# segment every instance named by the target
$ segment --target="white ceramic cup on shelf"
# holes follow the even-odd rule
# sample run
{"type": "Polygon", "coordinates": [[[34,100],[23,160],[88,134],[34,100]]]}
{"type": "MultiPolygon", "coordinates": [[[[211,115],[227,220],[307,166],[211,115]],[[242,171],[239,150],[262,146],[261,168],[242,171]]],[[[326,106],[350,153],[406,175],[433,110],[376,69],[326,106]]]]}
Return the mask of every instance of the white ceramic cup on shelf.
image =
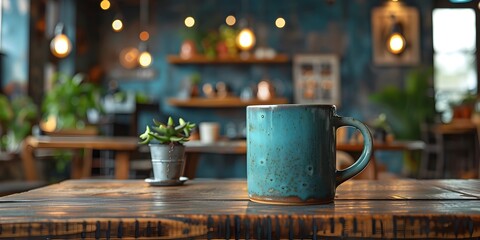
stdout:
{"type": "Polygon", "coordinates": [[[200,140],[204,143],[212,143],[218,140],[220,135],[220,124],[216,122],[201,122],[199,125],[200,140]]]}

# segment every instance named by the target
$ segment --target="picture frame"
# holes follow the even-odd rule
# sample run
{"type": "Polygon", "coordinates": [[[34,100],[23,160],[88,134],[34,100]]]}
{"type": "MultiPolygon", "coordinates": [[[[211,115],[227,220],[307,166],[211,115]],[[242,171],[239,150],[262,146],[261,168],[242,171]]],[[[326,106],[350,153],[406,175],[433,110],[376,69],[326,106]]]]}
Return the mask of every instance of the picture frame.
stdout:
{"type": "Polygon", "coordinates": [[[295,103],[308,104],[308,103],[317,104],[340,105],[341,101],[340,90],[340,69],[338,56],[331,54],[302,55],[295,55],[293,60],[294,94],[294,99],[295,103]]]}

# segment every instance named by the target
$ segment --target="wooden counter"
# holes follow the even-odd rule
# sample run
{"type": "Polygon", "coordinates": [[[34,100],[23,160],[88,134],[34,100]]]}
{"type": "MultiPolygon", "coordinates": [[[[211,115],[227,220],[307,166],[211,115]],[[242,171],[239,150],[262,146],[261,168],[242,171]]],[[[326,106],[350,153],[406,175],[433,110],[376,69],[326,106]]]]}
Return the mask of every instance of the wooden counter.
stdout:
{"type": "MultiPolygon", "coordinates": [[[[73,136],[69,137],[51,136],[29,136],[24,141],[21,155],[25,176],[27,181],[34,181],[38,180],[38,175],[35,161],[35,149],[85,149],[89,150],[93,149],[100,150],[111,150],[116,151],[115,162],[115,177],[118,179],[128,179],[129,173],[130,153],[138,148],[138,138],[134,137],[115,137],[93,136],[73,136]]],[[[72,160],[72,178],[86,178],[90,176],[91,168],[91,159],[85,160],[74,157],[72,160]]]]}
{"type": "MultiPolygon", "coordinates": [[[[247,145],[245,140],[236,140],[234,141],[219,141],[212,143],[203,143],[200,141],[190,141],[185,143],[188,163],[185,170],[185,175],[191,178],[195,178],[196,169],[198,165],[199,158],[199,154],[205,153],[224,154],[247,154],[247,145]]],[[[375,142],[373,145],[372,161],[363,173],[365,178],[377,179],[377,168],[376,160],[374,156],[374,151],[403,151],[408,152],[421,150],[425,147],[425,143],[421,141],[397,141],[389,143],[379,143],[375,142]]],[[[348,143],[344,144],[337,144],[335,149],[355,154],[359,154],[363,149],[363,144],[353,144],[348,143]]]]}

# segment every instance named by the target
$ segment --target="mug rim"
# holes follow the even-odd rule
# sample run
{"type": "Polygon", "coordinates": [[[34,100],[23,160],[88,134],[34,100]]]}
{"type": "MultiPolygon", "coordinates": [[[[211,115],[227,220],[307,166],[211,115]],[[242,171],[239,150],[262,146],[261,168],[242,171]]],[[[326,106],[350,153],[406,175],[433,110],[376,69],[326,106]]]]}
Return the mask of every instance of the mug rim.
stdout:
{"type": "Polygon", "coordinates": [[[310,103],[304,104],[296,103],[298,104],[278,104],[260,105],[251,105],[247,106],[247,109],[252,108],[280,108],[299,107],[307,107],[326,108],[332,108],[336,109],[336,105],[332,104],[314,104],[310,103]]]}

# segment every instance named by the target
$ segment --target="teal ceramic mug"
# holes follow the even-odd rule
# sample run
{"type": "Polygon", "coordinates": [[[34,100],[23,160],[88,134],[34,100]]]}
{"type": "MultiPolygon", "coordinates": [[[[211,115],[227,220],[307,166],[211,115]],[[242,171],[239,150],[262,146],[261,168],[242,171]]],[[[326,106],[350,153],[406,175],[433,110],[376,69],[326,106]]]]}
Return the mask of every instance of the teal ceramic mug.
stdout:
{"type": "Polygon", "coordinates": [[[248,192],[250,200],[262,203],[296,205],[329,203],[333,201],[337,186],[361,172],[368,164],[372,151],[372,137],[367,127],[362,123],[352,118],[338,116],[334,105],[286,104],[282,105],[260,105],[247,107],[247,176],[248,192]],[[336,170],[336,129],[343,126],[352,126],[360,130],[364,140],[364,148],[358,160],[351,166],[343,170],[336,170]]]}

